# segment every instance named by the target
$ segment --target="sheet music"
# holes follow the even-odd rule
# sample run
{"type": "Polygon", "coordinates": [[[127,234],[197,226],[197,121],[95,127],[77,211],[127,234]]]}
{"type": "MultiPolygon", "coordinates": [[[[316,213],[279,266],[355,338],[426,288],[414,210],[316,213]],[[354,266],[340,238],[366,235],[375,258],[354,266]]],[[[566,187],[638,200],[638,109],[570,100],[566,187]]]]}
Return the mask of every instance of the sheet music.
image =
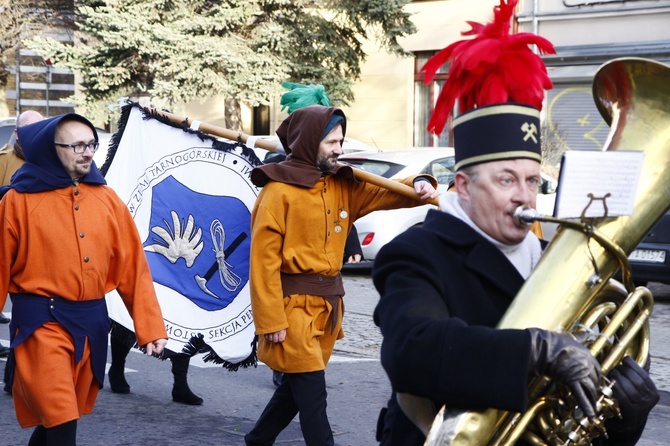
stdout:
{"type": "Polygon", "coordinates": [[[554,216],[560,218],[579,218],[587,206],[585,217],[602,217],[605,212],[604,203],[606,202],[608,217],[627,215],[631,215],[633,211],[638,181],[644,158],[644,152],[638,151],[588,151],[574,150],[564,152],[560,171],[554,216]],[[591,199],[588,194],[593,194],[594,199],[589,206],[591,199]]]}

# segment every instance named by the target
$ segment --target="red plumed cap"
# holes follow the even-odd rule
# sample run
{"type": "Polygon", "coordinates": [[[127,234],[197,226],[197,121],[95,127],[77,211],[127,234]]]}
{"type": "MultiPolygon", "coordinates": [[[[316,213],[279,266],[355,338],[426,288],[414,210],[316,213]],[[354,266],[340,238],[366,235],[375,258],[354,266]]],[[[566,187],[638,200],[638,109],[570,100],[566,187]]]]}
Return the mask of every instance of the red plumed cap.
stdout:
{"type": "Polygon", "coordinates": [[[440,67],[446,63],[451,62],[448,78],[439,96],[428,124],[428,131],[440,135],[456,101],[459,100],[459,112],[463,113],[477,107],[511,102],[541,109],[545,91],[553,87],[542,59],[530,49],[529,45],[536,45],[541,54],[555,54],[554,46],[546,39],[531,33],[510,34],[510,23],[518,0],[500,0],[500,4],[494,8],[494,20],[486,25],[470,21],[471,30],[462,33],[463,36],[476,36],[471,39],[458,41],[448,46],[427,61],[421,71],[425,73],[424,83],[430,83],[440,67]]]}

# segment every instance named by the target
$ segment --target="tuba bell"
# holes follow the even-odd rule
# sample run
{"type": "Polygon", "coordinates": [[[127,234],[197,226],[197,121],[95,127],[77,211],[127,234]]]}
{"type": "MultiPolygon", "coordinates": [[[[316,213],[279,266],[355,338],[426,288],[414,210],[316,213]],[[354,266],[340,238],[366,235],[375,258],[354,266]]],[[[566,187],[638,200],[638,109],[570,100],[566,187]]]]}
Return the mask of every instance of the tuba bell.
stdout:
{"type": "MultiPolygon", "coordinates": [[[[584,416],[567,390],[547,377],[540,377],[530,383],[529,407],[526,413],[514,413],[493,409],[459,412],[443,406],[428,428],[426,445],[510,445],[521,439],[533,445],[589,445],[594,438],[606,434],[603,421],[619,414],[618,404],[610,395],[615,382],[608,381],[607,374],[628,354],[641,365],[647,361],[649,349],[649,319],[653,306],[653,297],[645,287],[634,288],[627,256],[670,207],[670,71],[670,67],[653,61],[639,58],[623,58],[610,61],[601,66],[594,77],[593,94],[597,107],[610,128],[604,150],[641,151],[645,153],[632,216],[604,217],[596,221],[560,220],[521,210],[517,217],[526,221],[551,221],[560,223],[556,235],[496,328],[523,328],[537,327],[549,330],[562,330],[573,334],[585,344],[599,361],[604,378],[599,403],[600,411],[593,420],[584,416]],[[622,271],[622,284],[610,278],[620,267],[622,271]]],[[[399,394],[399,403],[404,410],[414,407],[420,411],[407,414],[420,427],[417,413],[426,413],[426,404],[416,397],[399,394]]]]}

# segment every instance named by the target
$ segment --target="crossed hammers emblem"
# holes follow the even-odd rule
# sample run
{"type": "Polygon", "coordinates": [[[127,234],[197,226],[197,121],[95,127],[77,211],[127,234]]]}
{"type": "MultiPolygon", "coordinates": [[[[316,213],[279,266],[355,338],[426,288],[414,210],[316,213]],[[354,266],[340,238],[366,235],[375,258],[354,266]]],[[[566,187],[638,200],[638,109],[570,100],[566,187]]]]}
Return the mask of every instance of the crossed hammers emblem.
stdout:
{"type": "Polygon", "coordinates": [[[526,122],[521,126],[521,130],[526,133],[523,139],[525,141],[526,141],[530,138],[532,138],[533,142],[537,144],[537,139],[535,135],[537,134],[538,130],[535,124],[526,122]]]}

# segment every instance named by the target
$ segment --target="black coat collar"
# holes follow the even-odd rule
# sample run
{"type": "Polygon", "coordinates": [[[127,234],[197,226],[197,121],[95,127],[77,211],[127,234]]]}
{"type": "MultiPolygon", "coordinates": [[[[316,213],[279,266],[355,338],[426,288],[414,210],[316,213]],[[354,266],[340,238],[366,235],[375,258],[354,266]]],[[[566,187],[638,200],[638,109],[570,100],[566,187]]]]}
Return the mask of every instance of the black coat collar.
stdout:
{"type": "Polygon", "coordinates": [[[435,210],[430,210],[423,224],[423,228],[453,247],[454,249],[463,253],[465,267],[483,279],[493,284],[513,299],[525,280],[514,266],[498,248],[463,221],[449,214],[435,210]]]}

